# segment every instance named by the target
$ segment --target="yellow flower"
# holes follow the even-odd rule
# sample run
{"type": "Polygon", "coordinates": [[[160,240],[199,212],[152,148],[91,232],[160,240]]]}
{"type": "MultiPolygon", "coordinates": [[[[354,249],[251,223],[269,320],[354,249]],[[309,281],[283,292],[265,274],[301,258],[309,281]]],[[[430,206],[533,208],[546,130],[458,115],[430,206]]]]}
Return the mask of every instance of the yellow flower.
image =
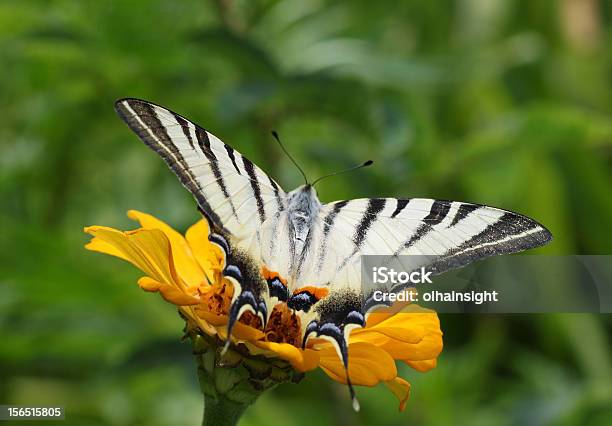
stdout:
{"type": "MultiPolygon", "coordinates": [[[[147,214],[132,210],[127,213],[129,217],[139,222],[141,227],[131,231],[123,231],[101,226],[89,226],[84,231],[95,237],[86,245],[87,249],[116,256],[131,263],[146,274],[138,280],[139,286],[146,291],[159,292],[165,300],[177,306],[189,324],[207,335],[227,339],[227,315],[233,292],[232,284],[222,276],[223,252],[208,240],[209,225],[204,218],[189,228],[184,237],[165,223],[147,214]]],[[[398,376],[395,361],[400,360],[421,373],[435,367],[437,358],[442,349],[442,334],[437,313],[409,304],[402,304],[370,314],[365,328],[353,330],[349,342],[349,377],[354,385],[375,386],[382,381],[400,401],[400,410],[404,409],[410,390],[410,384],[398,376]]],[[[231,338],[235,344],[243,343],[251,354],[286,360],[296,371],[305,372],[319,367],[331,378],[341,383],[347,383],[344,367],[331,342],[313,338],[306,349],[300,349],[299,321],[283,303],[274,308],[265,330],[257,316],[245,314],[235,326],[231,338]]]]}

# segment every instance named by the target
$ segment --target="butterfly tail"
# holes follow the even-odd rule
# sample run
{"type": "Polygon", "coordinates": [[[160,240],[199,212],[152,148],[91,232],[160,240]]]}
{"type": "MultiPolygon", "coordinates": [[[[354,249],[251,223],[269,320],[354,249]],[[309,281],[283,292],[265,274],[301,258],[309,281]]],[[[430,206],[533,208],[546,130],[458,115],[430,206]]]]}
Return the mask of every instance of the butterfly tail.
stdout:
{"type": "Polygon", "coordinates": [[[321,302],[320,311],[322,313],[319,319],[311,321],[306,328],[303,340],[303,347],[306,346],[308,338],[314,335],[329,341],[332,343],[343,365],[345,371],[346,381],[352,402],[353,409],[358,412],[360,407],[349,373],[349,339],[351,331],[356,328],[360,328],[365,326],[365,318],[362,312],[362,306],[361,297],[354,294],[346,294],[342,295],[335,295],[328,299],[321,302]],[[336,309],[327,309],[327,305],[336,309]]]}

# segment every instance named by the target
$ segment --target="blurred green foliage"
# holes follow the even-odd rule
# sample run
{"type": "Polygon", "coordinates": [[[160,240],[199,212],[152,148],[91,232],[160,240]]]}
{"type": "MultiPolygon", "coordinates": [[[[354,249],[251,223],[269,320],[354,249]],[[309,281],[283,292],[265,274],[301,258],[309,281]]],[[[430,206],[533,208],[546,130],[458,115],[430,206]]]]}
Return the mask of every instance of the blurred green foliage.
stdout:
{"type": "MultiPolygon", "coordinates": [[[[156,215],[180,230],[199,219],[194,202],[156,155],[143,146],[114,114],[113,100],[128,96],[144,98],[169,107],[213,131],[292,189],[301,178],[268,135],[276,128],[289,149],[312,177],[373,158],[378,166],[323,183],[319,190],[322,201],[369,196],[435,197],[486,203],[525,213],[547,225],[556,239],[538,252],[553,254],[608,254],[612,252],[612,3],[594,0],[465,0],[392,2],[300,0],[262,1],[43,1],[3,0],[0,4],[0,334],[0,403],[66,405],[68,424],[199,424],[201,401],[189,345],[179,342],[182,324],[174,308],[135,286],[139,273],[125,263],[84,250],[83,225],[102,224],[124,229],[135,226],[123,214],[131,207],[156,215]]],[[[401,366],[400,371],[414,386],[406,412],[398,414],[396,400],[382,388],[358,388],[363,412],[353,414],[344,388],[315,371],[299,385],[287,385],[265,395],[246,413],[243,424],[323,425],[332,424],[605,425],[612,419],[611,317],[602,315],[458,316],[441,316],[446,348],[435,371],[422,375],[401,366]]]]}

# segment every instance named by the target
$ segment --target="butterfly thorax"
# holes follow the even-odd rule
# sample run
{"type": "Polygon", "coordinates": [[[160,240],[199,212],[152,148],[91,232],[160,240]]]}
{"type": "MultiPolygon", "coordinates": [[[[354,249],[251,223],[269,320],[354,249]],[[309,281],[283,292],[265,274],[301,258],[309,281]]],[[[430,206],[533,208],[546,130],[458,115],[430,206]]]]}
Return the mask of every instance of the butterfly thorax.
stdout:
{"type": "Polygon", "coordinates": [[[317,196],[316,191],[312,186],[307,184],[299,187],[288,194],[287,210],[290,227],[294,237],[295,245],[295,255],[300,258],[306,246],[307,238],[310,231],[318,216],[321,204],[317,196]]]}

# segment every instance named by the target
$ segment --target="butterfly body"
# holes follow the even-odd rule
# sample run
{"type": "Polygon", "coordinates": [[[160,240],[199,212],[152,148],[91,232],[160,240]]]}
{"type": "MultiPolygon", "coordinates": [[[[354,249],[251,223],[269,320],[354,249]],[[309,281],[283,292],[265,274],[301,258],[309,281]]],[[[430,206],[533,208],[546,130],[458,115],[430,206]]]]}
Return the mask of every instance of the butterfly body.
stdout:
{"type": "MultiPolygon", "coordinates": [[[[313,186],[306,184],[290,192],[287,197],[288,203],[287,210],[288,220],[290,224],[290,229],[291,241],[295,242],[294,256],[290,270],[293,273],[305,255],[305,251],[309,236],[316,222],[321,207],[321,203],[318,198],[315,190],[313,186]]],[[[295,279],[293,274],[291,278],[295,279]]]]}
{"type": "MultiPolygon", "coordinates": [[[[319,201],[315,188],[307,183],[287,193],[270,177],[246,158],[205,129],[166,108],[139,99],[121,99],[114,104],[118,114],[143,141],[160,155],[194,197],[213,230],[209,239],[225,252],[224,276],[235,286],[229,318],[228,332],[246,311],[260,318],[264,327],[277,304],[284,304],[301,319],[301,346],[307,346],[310,338],[319,337],[332,342],[344,364],[348,367],[348,339],[352,329],[365,326],[368,314],[379,305],[371,300],[373,289],[362,288],[360,261],[362,255],[384,255],[394,258],[407,257],[405,270],[409,272],[421,268],[439,274],[489,256],[513,253],[546,244],[551,238],[550,232],[537,222],[518,213],[478,204],[420,198],[405,199],[383,198],[344,200],[324,204],[319,201]]],[[[390,291],[401,291],[403,286],[385,288],[390,291]]]]}

